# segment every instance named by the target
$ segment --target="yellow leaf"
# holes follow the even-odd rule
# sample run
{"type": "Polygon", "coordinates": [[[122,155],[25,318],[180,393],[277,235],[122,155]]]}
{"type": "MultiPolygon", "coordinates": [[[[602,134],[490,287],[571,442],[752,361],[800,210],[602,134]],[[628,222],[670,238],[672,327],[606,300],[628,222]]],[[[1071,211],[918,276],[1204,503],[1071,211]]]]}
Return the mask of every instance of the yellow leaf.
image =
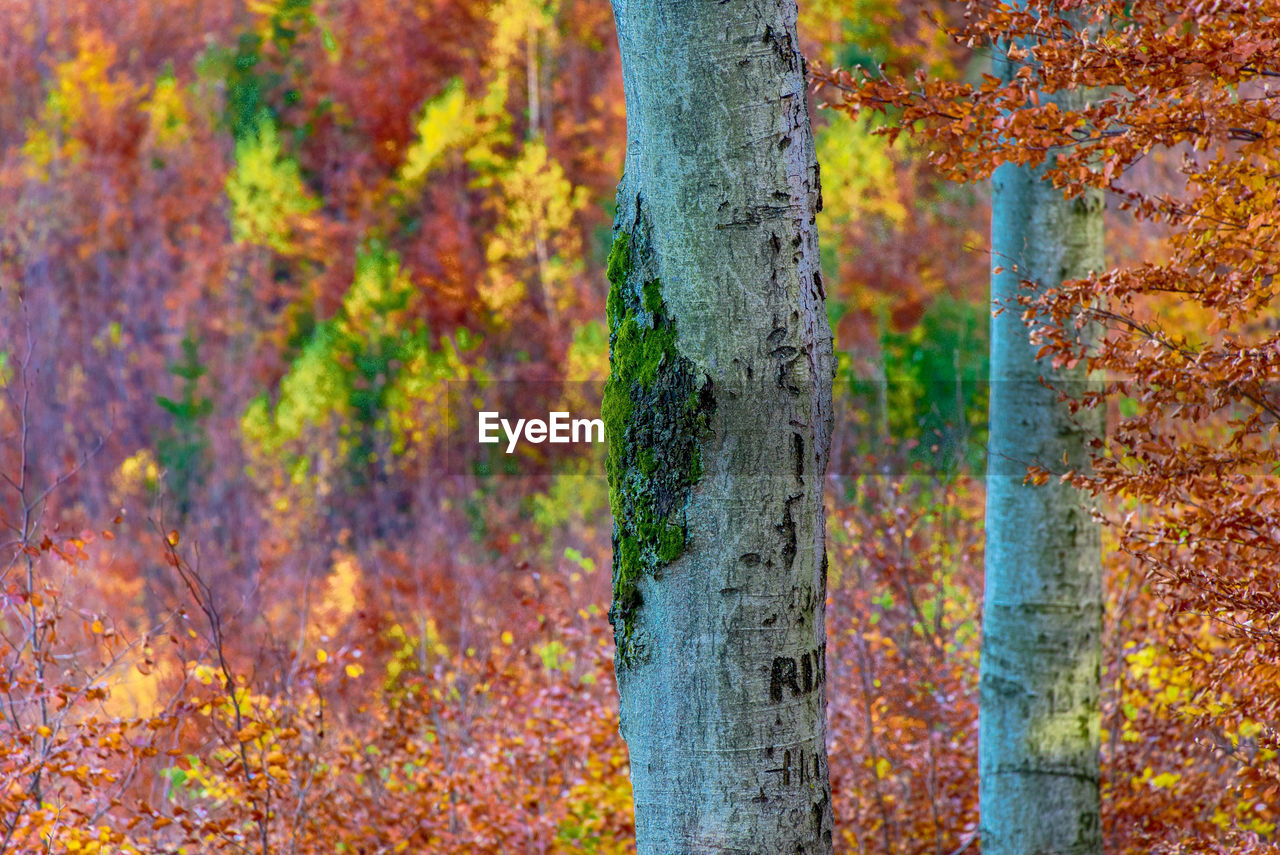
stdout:
{"type": "Polygon", "coordinates": [[[464,145],[477,134],[475,110],[468,102],[463,81],[455,79],[437,96],[426,103],[416,126],[417,138],[407,151],[399,179],[407,185],[415,185],[440,165],[448,151],[464,145]]]}
{"type": "Polygon", "coordinates": [[[286,255],[296,253],[300,234],[307,230],[310,216],[321,204],[309,193],[303,181],[298,163],[286,154],[273,124],[266,119],[258,123],[255,133],[236,144],[236,167],[226,181],[227,196],[231,204],[233,238],[237,241],[268,247],[286,255]]]}
{"type": "Polygon", "coordinates": [[[352,663],[346,666],[345,671],[348,677],[354,679],[359,677],[363,674],[364,670],[361,665],[352,663]]]}

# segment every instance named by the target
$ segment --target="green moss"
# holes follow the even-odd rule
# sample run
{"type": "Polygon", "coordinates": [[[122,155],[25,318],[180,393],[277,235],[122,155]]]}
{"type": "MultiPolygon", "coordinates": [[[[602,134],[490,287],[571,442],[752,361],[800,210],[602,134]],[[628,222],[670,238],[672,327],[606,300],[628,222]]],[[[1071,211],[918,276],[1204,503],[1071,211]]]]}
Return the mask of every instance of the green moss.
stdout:
{"type": "Polygon", "coordinates": [[[607,261],[607,279],[611,283],[606,305],[607,319],[611,331],[615,329],[621,318],[622,312],[622,291],[631,265],[629,236],[624,233],[619,233],[612,246],[607,261]]]}
{"type": "Polygon", "coordinates": [[[659,280],[653,280],[645,284],[643,288],[643,302],[645,310],[653,315],[657,315],[661,310],[663,303],[661,295],[661,286],[659,280]]]}
{"type": "Polygon", "coordinates": [[[616,327],[611,354],[611,370],[619,376],[642,384],[647,387],[652,386],[664,361],[676,359],[675,341],[676,337],[674,326],[668,326],[656,329],[642,326],[635,316],[627,314],[620,325],[616,327]]]}
{"type": "Polygon", "coordinates": [[[657,531],[658,545],[658,559],[664,563],[669,563],[675,560],[683,553],[686,543],[686,535],[685,530],[682,526],[664,525],[657,531]]]}
{"type": "Polygon", "coordinates": [[[602,413],[609,442],[607,469],[614,520],[613,605],[611,612],[620,665],[632,665],[644,656],[643,642],[634,634],[634,616],[643,603],[639,588],[642,576],[656,577],[686,551],[688,537],[683,514],[692,488],[702,475],[700,443],[709,428],[714,405],[709,381],[698,377],[694,365],[677,351],[677,329],[664,304],[660,280],[652,279],[635,288],[634,248],[629,236],[621,233],[615,241],[608,262],[611,373],[605,388],[602,413]]]}

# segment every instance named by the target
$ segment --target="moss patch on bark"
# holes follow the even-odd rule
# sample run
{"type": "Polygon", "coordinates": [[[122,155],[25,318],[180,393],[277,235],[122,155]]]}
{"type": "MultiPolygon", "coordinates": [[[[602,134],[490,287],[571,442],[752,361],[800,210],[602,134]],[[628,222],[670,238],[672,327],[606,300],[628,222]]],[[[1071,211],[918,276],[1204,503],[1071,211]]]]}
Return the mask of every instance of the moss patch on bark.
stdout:
{"type": "Polygon", "coordinates": [[[615,239],[608,261],[607,275],[611,285],[606,306],[610,330],[610,376],[605,387],[602,412],[609,444],[607,466],[613,522],[613,602],[609,617],[613,623],[619,665],[632,665],[644,659],[645,645],[635,632],[634,617],[642,605],[640,581],[643,576],[659,577],[663,568],[682,556],[689,542],[684,512],[693,487],[702,475],[700,443],[709,431],[715,403],[709,378],[699,377],[693,363],[678,352],[676,324],[667,309],[658,279],[638,283],[630,235],[621,232],[615,239]]]}

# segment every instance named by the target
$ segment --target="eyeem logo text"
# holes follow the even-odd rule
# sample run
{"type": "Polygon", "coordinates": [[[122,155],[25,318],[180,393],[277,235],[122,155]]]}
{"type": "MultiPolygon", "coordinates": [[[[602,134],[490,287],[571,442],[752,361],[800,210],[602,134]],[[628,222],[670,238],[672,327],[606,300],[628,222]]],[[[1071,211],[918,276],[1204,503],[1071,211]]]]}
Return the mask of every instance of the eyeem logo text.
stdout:
{"type": "Polygon", "coordinates": [[[499,429],[507,436],[506,454],[512,454],[521,440],[534,444],[544,443],[563,444],[586,442],[591,443],[605,442],[605,429],[602,419],[573,419],[568,412],[558,411],[549,413],[547,420],[537,419],[518,419],[513,423],[495,411],[480,411],[478,415],[478,439],[480,443],[492,444],[500,442],[499,429]]]}

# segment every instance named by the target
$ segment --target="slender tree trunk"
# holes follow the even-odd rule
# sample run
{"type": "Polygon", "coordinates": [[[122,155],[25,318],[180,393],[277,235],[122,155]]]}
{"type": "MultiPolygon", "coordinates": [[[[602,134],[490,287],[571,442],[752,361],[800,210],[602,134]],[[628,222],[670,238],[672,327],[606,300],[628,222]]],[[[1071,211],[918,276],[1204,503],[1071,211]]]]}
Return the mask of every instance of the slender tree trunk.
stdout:
{"type": "Polygon", "coordinates": [[[821,200],[793,0],[718,3],[707,0],[612,0],[622,53],[628,120],[628,148],[610,267],[611,374],[604,403],[614,527],[614,621],[623,734],[629,746],[640,855],[686,853],[825,853],[831,851],[832,821],[825,739],[825,572],[823,485],[831,432],[832,336],[826,319],[814,219],[821,200]]]}
{"type": "MultiPolygon", "coordinates": [[[[1055,471],[1085,467],[1089,458],[1088,440],[1101,434],[1101,413],[1083,411],[1074,416],[1038,378],[1077,392],[1087,379],[1083,365],[1061,370],[1038,360],[1020,309],[1015,304],[992,320],[990,430],[986,516],[986,569],[980,687],[980,802],[983,855],[1039,855],[1102,852],[1099,815],[1100,681],[1102,597],[1100,532],[1078,491],[1054,477],[1043,487],[1022,483],[1028,461],[1055,471]]],[[[992,264],[1006,268],[992,277],[992,301],[1008,306],[1025,278],[1047,287],[1103,269],[1103,199],[1095,192],[1068,201],[1042,177],[1042,170],[1004,164],[993,177],[992,264]]],[[[1064,110],[1082,105],[1084,92],[1053,96],[1064,110]]]]}

